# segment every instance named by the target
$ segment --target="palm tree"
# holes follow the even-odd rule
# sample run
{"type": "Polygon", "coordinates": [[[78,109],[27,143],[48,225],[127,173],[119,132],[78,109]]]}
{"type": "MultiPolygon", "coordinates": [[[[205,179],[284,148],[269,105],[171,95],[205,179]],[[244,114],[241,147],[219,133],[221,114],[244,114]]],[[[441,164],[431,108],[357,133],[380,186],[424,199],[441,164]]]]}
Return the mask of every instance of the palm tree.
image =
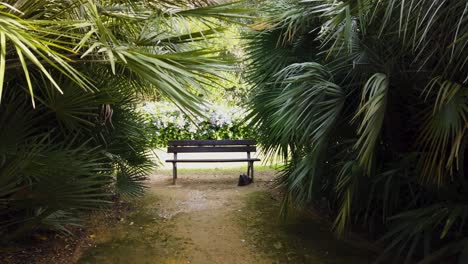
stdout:
{"type": "Polygon", "coordinates": [[[256,128],[262,131],[263,144],[268,151],[284,153],[287,163],[277,184],[286,189],[284,206],[300,206],[326,198],[335,216],[335,230],[342,235],[353,225],[364,226],[388,245],[382,257],[410,262],[414,259],[435,262],[446,256],[459,256],[460,263],[464,263],[468,249],[468,231],[465,224],[468,215],[468,186],[464,171],[468,121],[468,76],[466,71],[468,35],[467,17],[468,5],[465,1],[398,1],[394,0],[376,1],[371,0],[349,1],[305,0],[268,2],[260,11],[263,15],[248,35],[247,49],[251,62],[248,78],[252,84],[252,120],[256,128]]]}
{"type": "Polygon", "coordinates": [[[205,40],[223,31],[223,24],[238,19],[245,10],[230,4],[212,5],[207,1],[65,0],[41,0],[35,1],[7,0],[0,3],[0,233],[7,240],[23,235],[31,229],[46,227],[68,232],[67,225],[78,224],[82,210],[97,209],[108,204],[112,195],[138,196],[144,192],[146,175],[154,166],[148,153],[149,144],[141,115],[134,109],[140,97],[160,93],[188,112],[197,113],[199,105],[203,103],[196,94],[204,89],[204,84],[216,82],[220,71],[230,67],[216,51],[198,48],[194,43],[205,40]]]}

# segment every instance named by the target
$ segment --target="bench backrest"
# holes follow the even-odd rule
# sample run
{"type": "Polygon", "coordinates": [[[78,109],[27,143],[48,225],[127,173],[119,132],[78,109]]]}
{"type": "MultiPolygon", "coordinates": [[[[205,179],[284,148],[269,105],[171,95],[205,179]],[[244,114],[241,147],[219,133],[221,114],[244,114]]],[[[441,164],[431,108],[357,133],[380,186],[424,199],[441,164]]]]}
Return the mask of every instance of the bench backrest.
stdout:
{"type": "Polygon", "coordinates": [[[174,140],[168,142],[168,153],[188,153],[211,152],[256,152],[256,141],[249,139],[247,140],[174,140]]]}

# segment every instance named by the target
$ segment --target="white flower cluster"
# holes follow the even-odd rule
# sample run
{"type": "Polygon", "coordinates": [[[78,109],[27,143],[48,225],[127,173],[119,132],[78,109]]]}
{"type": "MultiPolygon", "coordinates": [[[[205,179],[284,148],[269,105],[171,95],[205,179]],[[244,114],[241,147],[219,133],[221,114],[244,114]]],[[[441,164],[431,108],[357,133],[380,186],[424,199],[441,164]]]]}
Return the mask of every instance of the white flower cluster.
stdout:
{"type": "Polygon", "coordinates": [[[198,131],[203,134],[207,134],[207,131],[199,131],[200,126],[198,125],[204,122],[209,122],[209,124],[215,128],[225,127],[225,126],[229,127],[234,123],[243,119],[245,114],[243,109],[239,107],[232,107],[218,104],[214,104],[204,109],[204,116],[198,116],[194,118],[190,118],[186,115],[178,108],[173,104],[166,102],[146,102],[139,110],[149,118],[147,122],[151,122],[157,130],[170,126],[171,126],[181,129],[187,129],[188,132],[195,133],[198,131]]]}

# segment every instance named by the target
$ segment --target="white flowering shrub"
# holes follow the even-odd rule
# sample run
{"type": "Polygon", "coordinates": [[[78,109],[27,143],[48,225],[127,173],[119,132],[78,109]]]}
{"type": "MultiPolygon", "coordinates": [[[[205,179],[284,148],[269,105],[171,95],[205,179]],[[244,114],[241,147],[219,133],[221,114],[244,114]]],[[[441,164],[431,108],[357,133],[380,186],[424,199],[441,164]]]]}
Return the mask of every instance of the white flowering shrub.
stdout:
{"type": "Polygon", "coordinates": [[[166,146],[169,140],[202,139],[239,139],[254,138],[255,135],[248,129],[244,120],[245,116],[245,110],[240,107],[231,107],[220,105],[214,105],[204,110],[204,116],[193,117],[191,118],[183,113],[180,109],[168,102],[147,102],[139,109],[145,117],[148,138],[154,147],[162,147],[166,146]]]}

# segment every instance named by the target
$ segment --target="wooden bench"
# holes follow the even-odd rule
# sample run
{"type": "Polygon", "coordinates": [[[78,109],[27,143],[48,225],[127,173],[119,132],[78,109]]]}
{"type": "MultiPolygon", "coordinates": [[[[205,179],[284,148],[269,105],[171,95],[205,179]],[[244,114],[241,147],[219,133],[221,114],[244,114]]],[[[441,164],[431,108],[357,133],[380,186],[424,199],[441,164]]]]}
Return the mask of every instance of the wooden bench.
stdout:
{"type": "Polygon", "coordinates": [[[168,142],[168,153],[173,153],[175,158],[165,161],[168,162],[172,162],[173,166],[173,184],[176,184],[177,174],[177,163],[180,162],[189,163],[212,162],[247,162],[247,174],[251,177],[253,183],[254,171],[254,162],[261,160],[256,158],[251,158],[251,152],[256,152],[256,140],[175,140],[168,142]],[[229,159],[224,158],[210,159],[178,159],[177,154],[180,153],[212,153],[215,152],[247,152],[247,158],[229,159]]]}

